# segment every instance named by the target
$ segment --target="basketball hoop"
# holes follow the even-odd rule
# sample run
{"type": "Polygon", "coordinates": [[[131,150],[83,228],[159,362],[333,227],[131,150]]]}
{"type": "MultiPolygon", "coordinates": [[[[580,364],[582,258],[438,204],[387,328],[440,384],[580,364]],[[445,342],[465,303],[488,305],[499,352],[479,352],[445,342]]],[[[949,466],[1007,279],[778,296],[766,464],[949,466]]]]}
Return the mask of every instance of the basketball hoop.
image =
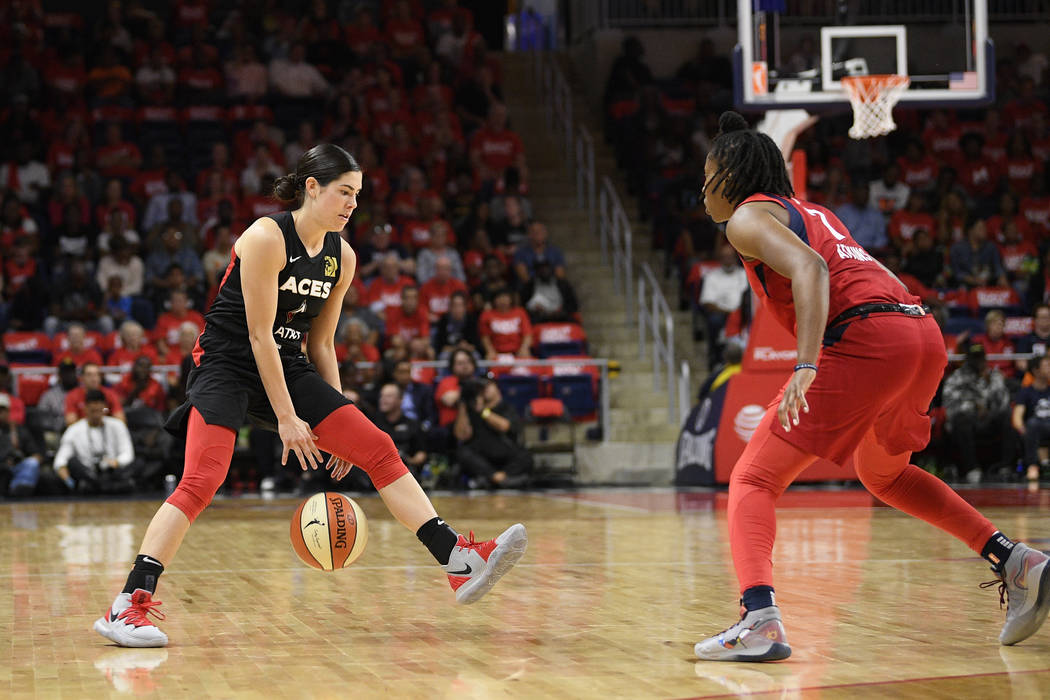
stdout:
{"type": "Polygon", "coordinates": [[[892,117],[892,110],[911,82],[907,76],[889,74],[883,75],[849,76],[841,78],[841,83],[848,94],[854,113],[854,122],[848,133],[851,138],[857,139],[881,136],[894,130],[896,125],[892,117]]]}

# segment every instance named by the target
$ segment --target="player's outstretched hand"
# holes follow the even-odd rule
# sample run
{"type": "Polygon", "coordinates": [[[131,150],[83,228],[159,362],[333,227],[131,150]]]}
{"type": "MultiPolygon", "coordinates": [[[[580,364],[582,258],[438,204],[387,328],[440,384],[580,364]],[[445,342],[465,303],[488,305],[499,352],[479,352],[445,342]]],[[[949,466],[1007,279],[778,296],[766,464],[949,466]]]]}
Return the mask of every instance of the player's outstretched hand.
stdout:
{"type": "Polygon", "coordinates": [[[816,376],[816,372],[812,369],[804,368],[795,371],[785,390],[777,411],[778,420],[786,432],[790,432],[792,426],[798,426],[800,409],[805,413],[809,413],[809,407],[805,397],[806,392],[816,376]]]}
{"type": "Polygon", "coordinates": [[[326,469],[330,470],[332,479],[338,481],[348,474],[355,465],[350,462],[338,457],[335,455],[331,455],[326,465],[326,469]]]}
{"type": "Polygon", "coordinates": [[[286,465],[289,452],[294,452],[298,458],[303,471],[310,467],[316,470],[323,462],[323,458],[316,444],[318,437],[313,433],[309,424],[295,416],[283,421],[279,421],[278,432],[283,445],[281,464],[286,465]]]}

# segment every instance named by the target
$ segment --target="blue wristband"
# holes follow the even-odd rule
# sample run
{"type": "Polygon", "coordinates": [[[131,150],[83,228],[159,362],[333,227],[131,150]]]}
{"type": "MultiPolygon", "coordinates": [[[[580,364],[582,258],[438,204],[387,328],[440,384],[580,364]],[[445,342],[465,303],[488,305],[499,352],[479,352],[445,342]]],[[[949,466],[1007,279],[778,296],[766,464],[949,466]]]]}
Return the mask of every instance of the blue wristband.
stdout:
{"type": "Polygon", "coordinates": [[[802,369],[811,369],[816,372],[818,369],[815,364],[803,362],[804,363],[799,363],[794,366],[794,371],[796,372],[802,369]]]}

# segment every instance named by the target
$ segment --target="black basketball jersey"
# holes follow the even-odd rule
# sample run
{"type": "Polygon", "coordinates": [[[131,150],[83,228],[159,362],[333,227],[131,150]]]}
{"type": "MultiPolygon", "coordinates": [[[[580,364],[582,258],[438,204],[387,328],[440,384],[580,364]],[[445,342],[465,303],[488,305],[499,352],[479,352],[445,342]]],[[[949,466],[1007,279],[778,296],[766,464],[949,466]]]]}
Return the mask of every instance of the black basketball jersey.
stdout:
{"type": "MultiPolygon", "coordinates": [[[[270,216],[279,226],[284,238],[286,263],[278,276],[278,290],[277,311],[273,326],[274,337],[282,351],[300,352],[305,332],[309,331],[312,321],[320,312],[332,289],[338,281],[341,269],[342,242],[338,232],[326,232],[322,249],[313,257],[309,256],[296,231],[291,212],[284,211],[270,216]]],[[[240,270],[240,259],[231,251],[231,262],[220,285],[219,292],[205,317],[207,330],[213,328],[228,336],[242,337],[248,343],[248,332],[240,270]]]]}

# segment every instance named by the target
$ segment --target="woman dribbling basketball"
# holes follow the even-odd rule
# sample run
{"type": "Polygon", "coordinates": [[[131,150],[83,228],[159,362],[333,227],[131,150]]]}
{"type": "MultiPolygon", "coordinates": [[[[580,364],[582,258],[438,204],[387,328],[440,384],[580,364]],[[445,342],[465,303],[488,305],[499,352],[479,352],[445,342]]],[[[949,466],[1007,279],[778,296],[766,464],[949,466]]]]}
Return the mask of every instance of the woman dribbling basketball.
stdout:
{"type": "Polygon", "coordinates": [[[524,553],[527,542],[525,527],[516,523],[495,539],[479,543],[459,535],[439,518],[426,495],[402,462],[390,437],[376,427],[342,394],[333,341],[344,296],[355,274],[356,254],[339,235],[355,208],[362,185],[362,171],[350,154],[337,146],[321,143],[301,156],[295,172],[276,181],[275,196],[296,209],[259,219],[247,229],[234,246],[230,262],[193,353],[194,364],[187,385],[187,402],[172,414],[167,427],[174,432],[187,431],[183,479],[151,521],[123,591],[93,628],[120,646],[149,647],[167,645],[167,637],[147,617],[161,603],[152,599],[161,572],[171,563],[191,523],[202,512],[226,477],[239,428],[247,419],[278,432],[283,444],[282,465],[293,451],[303,468],[321,466],[321,449],[332,454],[327,466],[339,480],[356,464],[367,473],[393,515],[416,535],[444,568],[459,603],[471,603],[481,598],[524,553]],[[307,353],[300,351],[306,337],[307,353]]]}

